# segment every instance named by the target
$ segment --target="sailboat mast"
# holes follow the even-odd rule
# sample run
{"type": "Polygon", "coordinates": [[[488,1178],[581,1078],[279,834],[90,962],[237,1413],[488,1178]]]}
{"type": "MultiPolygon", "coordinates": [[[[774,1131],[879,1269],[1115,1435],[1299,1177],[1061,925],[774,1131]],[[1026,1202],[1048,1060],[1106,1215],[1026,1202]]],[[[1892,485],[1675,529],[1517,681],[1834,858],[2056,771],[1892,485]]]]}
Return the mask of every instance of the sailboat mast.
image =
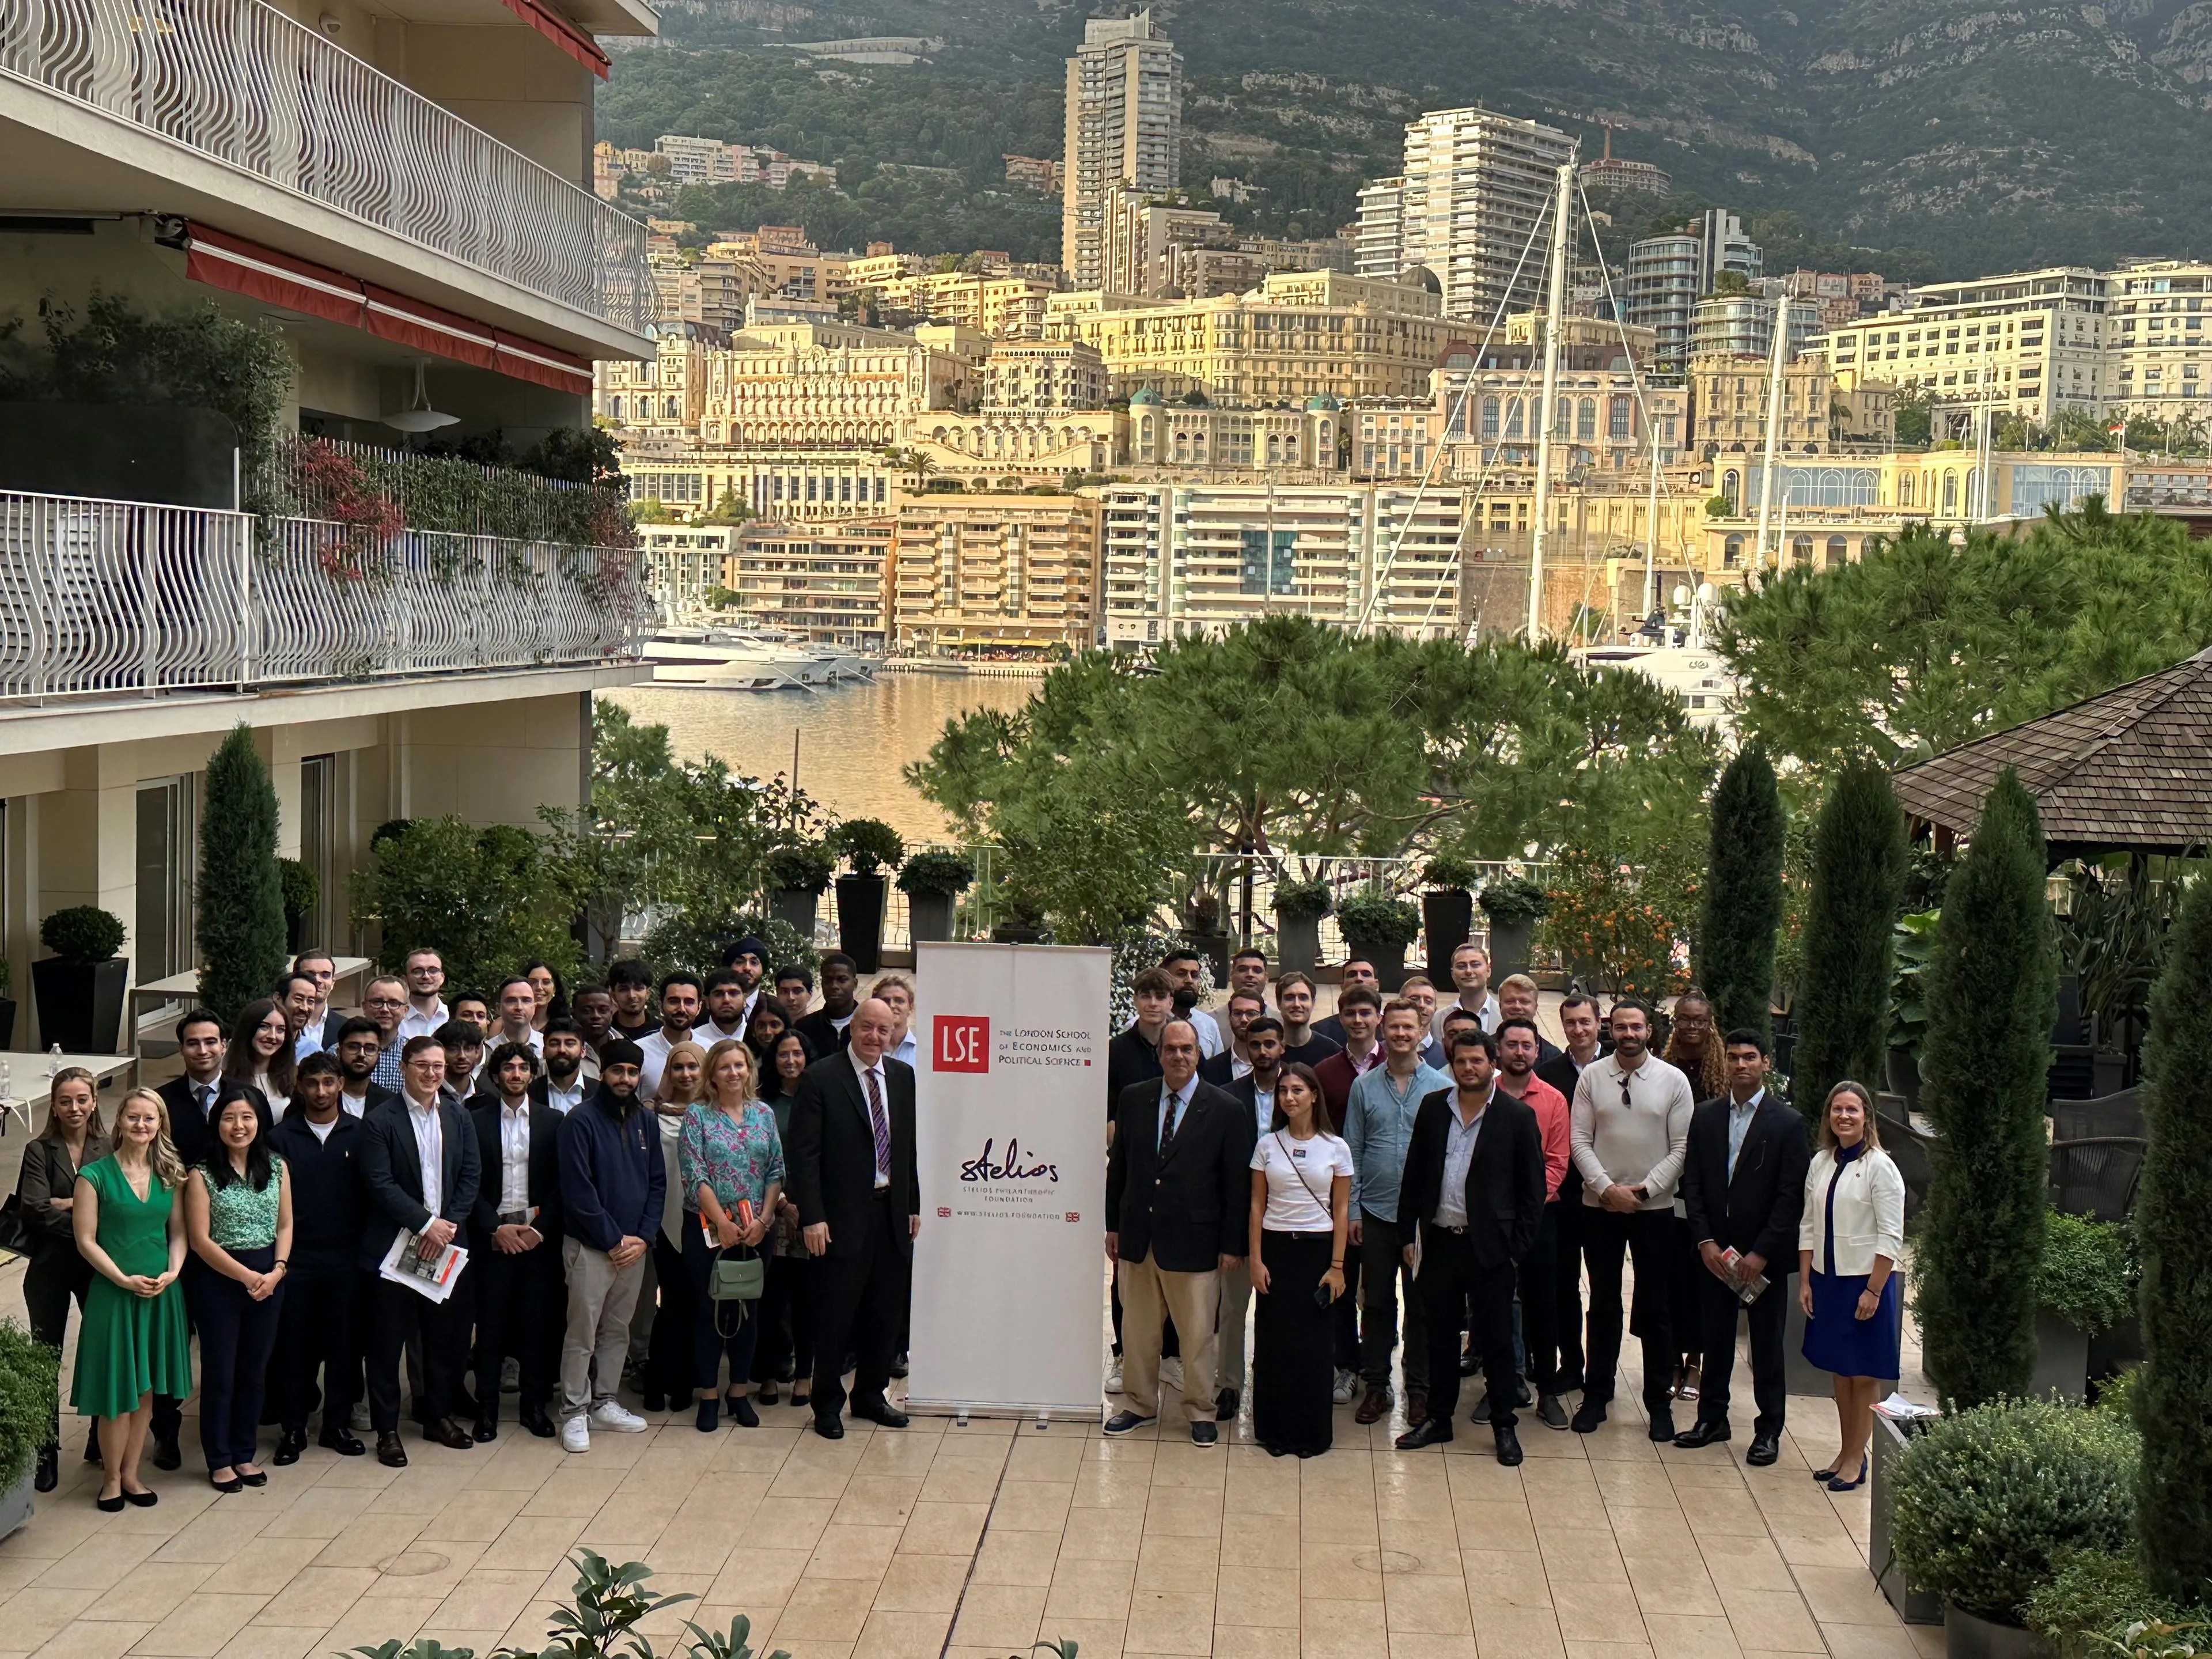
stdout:
{"type": "Polygon", "coordinates": [[[1557,405],[1557,391],[1576,167],[1572,155],[1558,167],[1544,349],[1543,379],[1537,427],[1537,458],[1534,494],[1527,636],[1532,646],[1542,639],[1543,559],[1548,530],[1551,458],[1557,405]]]}
{"type": "MultiPolygon", "coordinates": [[[[1784,368],[1788,353],[1787,328],[1790,301],[1786,289],[1778,296],[1770,356],[1769,379],[1758,529],[1753,568],[1758,580],[1763,580],[1765,566],[1768,532],[1778,460],[1778,433],[1784,382],[1784,368]]],[[[1782,563],[1778,546],[1776,564],[1782,563]]]]}

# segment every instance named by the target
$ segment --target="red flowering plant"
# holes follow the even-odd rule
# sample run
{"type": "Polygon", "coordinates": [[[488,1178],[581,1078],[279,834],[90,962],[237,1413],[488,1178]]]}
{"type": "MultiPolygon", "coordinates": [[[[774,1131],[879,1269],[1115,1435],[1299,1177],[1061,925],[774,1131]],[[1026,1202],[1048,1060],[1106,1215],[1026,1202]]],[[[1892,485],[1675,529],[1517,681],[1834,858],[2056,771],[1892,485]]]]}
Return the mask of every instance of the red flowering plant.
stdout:
{"type": "Polygon", "coordinates": [[[314,536],[314,554],[325,574],[336,582],[359,583],[386,571],[390,544],[405,530],[403,508],[382,491],[352,456],[317,439],[300,440],[294,454],[295,488],[307,516],[326,526],[314,536]]]}

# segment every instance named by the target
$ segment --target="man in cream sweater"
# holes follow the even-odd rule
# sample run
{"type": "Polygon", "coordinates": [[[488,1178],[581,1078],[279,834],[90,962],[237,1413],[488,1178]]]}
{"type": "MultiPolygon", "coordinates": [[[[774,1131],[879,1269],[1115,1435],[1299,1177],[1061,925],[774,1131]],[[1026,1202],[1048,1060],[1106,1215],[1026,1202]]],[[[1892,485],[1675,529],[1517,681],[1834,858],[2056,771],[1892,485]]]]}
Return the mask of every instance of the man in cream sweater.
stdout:
{"type": "Polygon", "coordinates": [[[1591,1433],[1604,1421],[1613,1394],[1622,1334],[1621,1272],[1624,1256],[1633,1256],[1636,1282],[1633,1324],[1643,1346],[1644,1396],[1652,1441],[1672,1440],[1675,1432],[1668,1396],[1676,1347],[1669,1327],[1670,1251],[1677,1241],[1671,1205],[1682,1171],[1696,1100],[1685,1073],[1650,1053],[1651,1015],[1643,1004],[1626,998],[1614,1006],[1610,1021],[1614,1048],[1582,1070],[1572,1101],[1571,1158],[1583,1186],[1583,1245],[1591,1285],[1585,1389],[1571,1425],[1577,1432],[1591,1433]]]}

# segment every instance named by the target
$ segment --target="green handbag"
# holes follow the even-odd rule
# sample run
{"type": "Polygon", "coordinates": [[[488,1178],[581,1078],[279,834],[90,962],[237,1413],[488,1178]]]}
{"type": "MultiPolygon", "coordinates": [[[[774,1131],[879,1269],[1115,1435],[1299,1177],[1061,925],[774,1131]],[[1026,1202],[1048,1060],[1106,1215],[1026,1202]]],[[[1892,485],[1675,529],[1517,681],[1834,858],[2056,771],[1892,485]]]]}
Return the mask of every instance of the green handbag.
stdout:
{"type": "Polygon", "coordinates": [[[717,1302],[759,1300],[764,1291],[765,1263],[757,1254],[736,1259],[724,1252],[712,1265],[708,1289],[709,1299],[717,1302]]]}

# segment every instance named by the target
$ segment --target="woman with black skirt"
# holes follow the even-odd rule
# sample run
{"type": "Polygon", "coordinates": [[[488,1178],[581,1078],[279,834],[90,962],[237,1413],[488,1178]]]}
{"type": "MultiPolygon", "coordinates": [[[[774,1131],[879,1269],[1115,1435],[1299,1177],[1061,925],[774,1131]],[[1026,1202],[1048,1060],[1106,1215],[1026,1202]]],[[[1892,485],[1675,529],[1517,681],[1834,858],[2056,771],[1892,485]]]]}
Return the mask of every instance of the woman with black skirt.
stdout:
{"type": "Polygon", "coordinates": [[[1310,1066],[1297,1061],[1285,1066],[1278,1081],[1271,1133],[1260,1138],[1250,1164],[1249,1261],[1256,1317],[1252,1385],[1255,1433],[1270,1455],[1309,1457],[1327,1452],[1332,1444],[1334,1302],[1342,1295],[1352,1162],[1346,1142],[1329,1131],[1321,1085],[1310,1066]]]}
{"type": "MultiPolygon", "coordinates": [[[[99,1120],[94,1076],[83,1067],[70,1066],[57,1073],[50,1087],[49,1116],[41,1133],[25,1148],[16,1192],[24,1218],[36,1241],[21,1286],[32,1336],[59,1351],[64,1345],[70,1301],[74,1298],[82,1314],[93,1270],[76,1248],[71,1215],[78,1173],[109,1155],[112,1148],[99,1120]]],[[[40,1493],[55,1491],[58,1482],[59,1426],[58,1412],[36,1466],[35,1487],[40,1493]]],[[[99,1461],[97,1434],[88,1432],[86,1462],[99,1461]]]]}

